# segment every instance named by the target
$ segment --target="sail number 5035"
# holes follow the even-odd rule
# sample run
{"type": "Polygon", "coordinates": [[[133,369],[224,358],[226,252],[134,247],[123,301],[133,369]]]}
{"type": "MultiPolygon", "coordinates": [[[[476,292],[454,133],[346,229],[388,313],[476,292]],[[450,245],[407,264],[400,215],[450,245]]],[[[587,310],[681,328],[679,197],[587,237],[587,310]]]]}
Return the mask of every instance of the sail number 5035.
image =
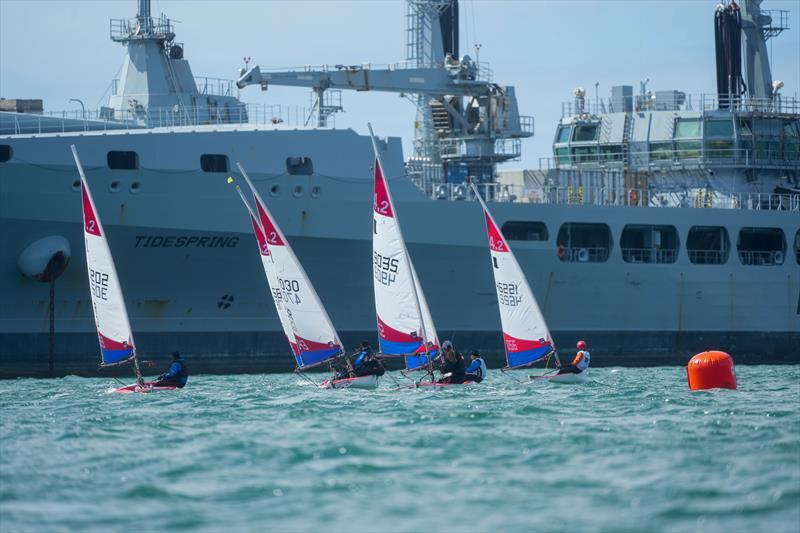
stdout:
{"type": "Polygon", "coordinates": [[[376,281],[387,286],[391,285],[396,279],[399,263],[397,258],[392,258],[383,256],[377,252],[373,252],[373,256],[374,276],[376,281]]]}

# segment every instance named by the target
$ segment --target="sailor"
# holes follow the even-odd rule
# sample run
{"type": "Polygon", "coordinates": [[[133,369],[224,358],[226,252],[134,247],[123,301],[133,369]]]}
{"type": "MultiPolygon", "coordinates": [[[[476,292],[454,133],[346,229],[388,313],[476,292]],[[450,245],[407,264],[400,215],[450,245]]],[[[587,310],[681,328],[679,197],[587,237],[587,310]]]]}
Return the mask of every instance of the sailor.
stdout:
{"type": "Polygon", "coordinates": [[[559,369],[558,374],[564,374],[571,373],[578,374],[589,368],[590,362],[590,354],[586,347],[586,342],[582,340],[577,342],[576,347],[578,351],[575,357],[570,365],[559,369]]]}
{"type": "Polygon", "coordinates": [[[175,386],[178,388],[182,388],[186,385],[188,378],[188,372],[185,360],[181,357],[180,353],[177,351],[172,353],[172,362],[168,372],[159,376],[154,385],[159,386],[175,386]]]}
{"type": "Polygon", "coordinates": [[[444,357],[440,369],[442,376],[438,381],[439,383],[460,384],[464,382],[465,378],[465,365],[464,358],[455,350],[451,341],[447,340],[442,344],[443,353],[444,357]]]}
{"type": "Polygon", "coordinates": [[[383,375],[385,371],[383,367],[375,357],[368,341],[363,341],[361,344],[361,350],[357,356],[353,364],[353,376],[356,377],[370,375],[383,375]]]}
{"type": "Polygon", "coordinates": [[[487,368],[485,363],[478,350],[473,350],[470,355],[471,360],[471,364],[466,370],[465,380],[480,383],[487,375],[487,368]]]}

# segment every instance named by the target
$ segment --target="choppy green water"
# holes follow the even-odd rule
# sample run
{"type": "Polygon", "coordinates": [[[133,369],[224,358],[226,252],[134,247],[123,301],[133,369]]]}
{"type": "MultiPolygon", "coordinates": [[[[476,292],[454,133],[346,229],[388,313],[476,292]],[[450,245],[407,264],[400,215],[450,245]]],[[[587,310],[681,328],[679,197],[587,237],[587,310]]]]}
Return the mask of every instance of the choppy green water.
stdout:
{"type": "Polygon", "coordinates": [[[155,530],[440,531],[556,530],[565,531],[800,531],[800,367],[738,367],[739,391],[688,392],[683,368],[627,369],[592,369],[596,383],[581,386],[519,385],[512,375],[493,372],[483,385],[442,390],[391,391],[385,377],[379,391],[325,391],[312,388],[291,375],[193,377],[183,392],[125,396],[106,393],[112,379],[21,380],[0,382],[0,528],[3,532],[77,530],[155,530]]]}

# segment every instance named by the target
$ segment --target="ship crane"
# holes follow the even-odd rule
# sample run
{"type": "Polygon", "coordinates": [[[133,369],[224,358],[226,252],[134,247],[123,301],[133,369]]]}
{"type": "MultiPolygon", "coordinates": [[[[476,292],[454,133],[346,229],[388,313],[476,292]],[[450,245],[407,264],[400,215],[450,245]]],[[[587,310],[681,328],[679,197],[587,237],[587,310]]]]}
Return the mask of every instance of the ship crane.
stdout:
{"type": "Polygon", "coordinates": [[[266,91],[270,85],[309,88],[316,94],[315,109],[318,127],[327,127],[329,117],[343,108],[325,97],[327,91],[349,90],[389,92],[412,96],[419,115],[415,123],[416,135],[414,155],[408,163],[408,174],[434,176],[426,186],[469,179],[479,182],[494,182],[496,165],[501,162],[517,159],[521,156],[521,139],[533,136],[533,118],[519,115],[514,87],[500,85],[492,81],[488,69],[474,61],[468,55],[458,58],[457,2],[453,0],[410,0],[409,5],[410,54],[406,63],[379,67],[342,64],[294,70],[263,72],[258,65],[239,71],[238,88],[257,85],[266,91]]]}

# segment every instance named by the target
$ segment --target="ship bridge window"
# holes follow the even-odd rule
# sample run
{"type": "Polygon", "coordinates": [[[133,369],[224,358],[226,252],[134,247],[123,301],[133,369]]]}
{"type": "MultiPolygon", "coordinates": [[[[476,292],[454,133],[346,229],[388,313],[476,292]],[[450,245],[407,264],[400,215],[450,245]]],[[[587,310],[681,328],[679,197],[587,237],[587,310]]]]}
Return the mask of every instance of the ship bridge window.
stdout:
{"type": "Polygon", "coordinates": [[[506,239],[514,241],[547,241],[549,237],[546,225],[542,222],[518,221],[508,221],[503,224],[501,230],[506,239]]]}
{"type": "Polygon", "coordinates": [[[796,142],[787,142],[784,146],[784,158],[789,161],[800,161],[800,143],[796,142]]]}
{"type": "Polygon", "coordinates": [[[10,145],[0,145],[0,162],[6,162],[10,160],[12,156],[12,150],[10,145]]]}
{"type": "Polygon", "coordinates": [[[654,160],[668,160],[673,158],[672,142],[663,142],[661,143],[650,143],[650,158],[654,160]]]}
{"type": "Polygon", "coordinates": [[[793,120],[785,123],[784,130],[784,134],[789,137],[800,137],[800,120],[793,120]]]}
{"type": "Polygon", "coordinates": [[[679,247],[677,229],[673,226],[647,225],[626,225],[623,230],[620,241],[623,260],[629,263],[672,263],[676,261],[679,247]]]}
{"type": "Polygon", "coordinates": [[[676,157],[679,159],[692,159],[700,157],[700,153],[701,143],[698,141],[681,141],[676,143],[676,157]]]}
{"type": "Polygon", "coordinates": [[[556,148],[555,151],[556,160],[557,164],[562,165],[568,165],[572,162],[569,153],[569,148],[563,147],[565,148],[556,148]]]}
{"type": "Polygon", "coordinates": [[[674,132],[674,139],[700,138],[701,134],[700,119],[677,119],[674,132]]]}
{"type": "Polygon", "coordinates": [[[565,143],[569,142],[570,138],[571,130],[572,130],[571,126],[561,126],[558,131],[556,142],[559,143],[565,143]]]}
{"type": "Polygon", "coordinates": [[[572,152],[573,158],[576,163],[597,162],[598,158],[598,146],[577,146],[572,148],[572,152]]]}
{"type": "Polygon", "coordinates": [[[599,137],[599,124],[584,124],[576,126],[575,131],[574,137],[573,141],[578,142],[583,142],[596,141],[599,137]]]}
{"type": "Polygon", "coordinates": [[[780,228],[763,228],[745,227],[740,230],[737,245],[738,254],[742,265],[755,265],[770,266],[783,264],[786,250],[784,234],[780,228]]]}
{"type": "Polygon", "coordinates": [[[314,172],[312,159],[308,157],[288,157],[286,160],[286,165],[287,173],[291,175],[312,175],[314,172]]]}
{"type": "Polygon", "coordinates": [[[733,124],[732,120],[729,119],[725,120],[710,120],[705,123],[705,138],[716,137],[720,137],[733,138],[734,135],[733,124]]]}
{"type": "Polygon", "coordinates": [[[228,156],[221,154],[202,154],[200,159],[201,167],[204,172],[217,172],[221,173],[228,172],[229,168],[229,161],[228,156]]]}
{"type": "Polygon", "coordinates": [[[752,136],[752,124],[750,118],[740,118],[738,124],[738,136],[752,136]]]}
{"type": "Polygon", "coordinates": [[[109,151],[107,154],[107,164],[109,169],[120,170],[135,170],[139,168],[138,154],[133,151],[109,151]]]}
{"type": "Polygon", "coordinates": [[[620,161],[624,160],[623,145],[601,145],[600,148],[602,156],[601,159],[608,161],[620,161]]]}
{"type": "Polygon", "coordinates": [[[796,260],[799,266],[800,264],[800,230],[798,230],[795,237],[794,244],[794,248],[796,260]]]}
{"type": "Polygon", "coordinates": [[[607,224],[587,223],[565,223],[560,227],[557,239],[557,254],[560,260],[566,262],[604,262],[608,260],[609,255],[612,244],[610,230],[607,224]]]}
{"type": "Polygon", "coordinates": [[[723,264],[727,262],[729,251],[729,239],[727,230],[724,227],[694,226],[690,228],[687,238],[686,246],[690,262],[697,264],[723,264]]]}

